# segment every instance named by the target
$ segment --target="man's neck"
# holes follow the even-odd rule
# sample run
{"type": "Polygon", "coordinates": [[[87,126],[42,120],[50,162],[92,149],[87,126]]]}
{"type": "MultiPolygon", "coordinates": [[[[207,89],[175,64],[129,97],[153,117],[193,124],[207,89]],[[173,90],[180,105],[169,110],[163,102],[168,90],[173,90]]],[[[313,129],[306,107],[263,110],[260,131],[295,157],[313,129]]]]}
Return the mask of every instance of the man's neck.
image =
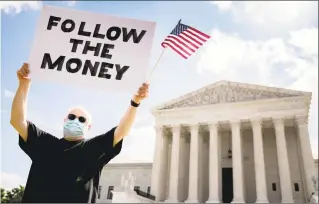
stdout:
{"type": "Polygon", "coordinates": [[[84,136],[75,136],[77,137],[71,136],[64,136],[64,139],[68,141],[75,141],[84,140],[84,136]]]}

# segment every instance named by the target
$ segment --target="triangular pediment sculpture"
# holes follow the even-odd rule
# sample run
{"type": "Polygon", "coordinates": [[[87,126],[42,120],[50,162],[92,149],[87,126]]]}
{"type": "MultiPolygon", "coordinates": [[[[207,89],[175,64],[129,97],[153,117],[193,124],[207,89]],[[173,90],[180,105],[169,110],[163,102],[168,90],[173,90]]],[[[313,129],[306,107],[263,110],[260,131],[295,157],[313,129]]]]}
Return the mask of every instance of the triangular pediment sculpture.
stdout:
{"type": "Polygon", "coordinates": [[[222,103],[239,102],[244,101],[248,101],[268,99],[280,98],[302,96],[306,95],[311,96],[311,92],[306,92],[293,90],[270,87],[248,84],[244,83],[240,83],[228,81],[220,81],[213,84],[192,92],[184,95],[167,103],[162,104],[155,108],[158,110],[170,109],[186,107],[193,107],[207,105],[222,103]]]}

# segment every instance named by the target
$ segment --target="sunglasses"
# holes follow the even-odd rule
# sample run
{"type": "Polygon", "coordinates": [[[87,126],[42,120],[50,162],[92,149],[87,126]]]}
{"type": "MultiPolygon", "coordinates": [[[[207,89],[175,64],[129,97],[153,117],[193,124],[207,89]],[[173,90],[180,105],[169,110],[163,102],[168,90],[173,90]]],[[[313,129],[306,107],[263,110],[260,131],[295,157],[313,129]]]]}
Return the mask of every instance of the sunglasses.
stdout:
{"type": "Polygon", "coordinates": [[[82,116],[78,117],[77,116],[73,114],[69,114],[68,117],[69,120],[76,120],[74,119],[78,118],[79,122],[84,123],[86,122],[86,118],[82,116]]]}

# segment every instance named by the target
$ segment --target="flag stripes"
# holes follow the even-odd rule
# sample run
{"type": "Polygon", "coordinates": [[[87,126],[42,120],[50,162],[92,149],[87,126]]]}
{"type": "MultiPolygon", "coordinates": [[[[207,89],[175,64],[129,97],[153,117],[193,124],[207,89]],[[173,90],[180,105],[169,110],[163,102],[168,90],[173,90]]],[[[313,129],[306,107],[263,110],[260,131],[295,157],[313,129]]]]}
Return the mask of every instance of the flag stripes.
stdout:
{"type": "Polygon", "coordinates": [[[196,52],[210,37],[210,36],[194,28],[180,23],[180,20],[179,22],[172,32],[167,36],[161,44],[163,48],[169,47],[185,59],[189,58],[192,54],[196,52]]]}

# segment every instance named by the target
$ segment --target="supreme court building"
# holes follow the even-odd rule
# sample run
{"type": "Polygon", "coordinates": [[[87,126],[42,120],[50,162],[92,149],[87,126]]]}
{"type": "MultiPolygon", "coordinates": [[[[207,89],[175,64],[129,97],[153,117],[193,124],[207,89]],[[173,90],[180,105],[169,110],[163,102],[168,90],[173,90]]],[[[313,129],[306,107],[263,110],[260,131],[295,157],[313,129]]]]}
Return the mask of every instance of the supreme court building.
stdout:
{"type": "Polygon", "coordinates": [[[308,117],[311,98],[311,93],[307,92],[225,81],[221,81],[185,95],[152,109],[156,122],[156,138],[154,162],[152,167],[151,186],[151,194],[155,195],[157,201],[168,202],[196,202],[219,203],[225,202],[242,203],[305,203],[314,190],[312,178],[316,173],[308,131],[308,117]]]}

